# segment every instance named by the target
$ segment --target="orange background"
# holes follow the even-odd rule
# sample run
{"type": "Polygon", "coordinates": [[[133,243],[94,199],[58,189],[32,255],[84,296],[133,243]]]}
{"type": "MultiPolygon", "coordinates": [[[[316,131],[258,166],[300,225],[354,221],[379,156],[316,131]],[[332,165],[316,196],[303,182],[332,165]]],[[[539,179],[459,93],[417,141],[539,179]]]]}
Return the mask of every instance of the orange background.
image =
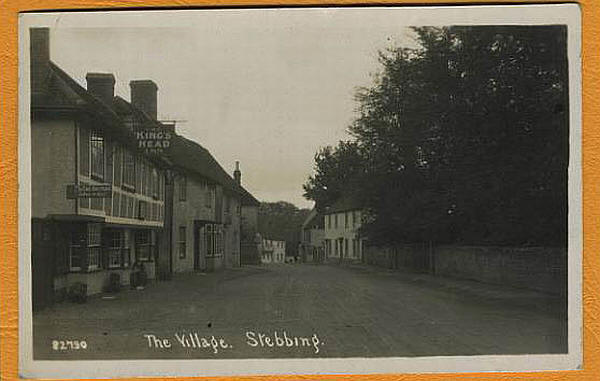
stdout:
{"type": "MultiPolygon", "coordinates": [[[[1,378],[8,380],[18,379],[18,330],[17,213],[17,130],[18,49],[17,45],[18,13],[22,11],[57,9],[82,9],[131,8],[252,5],[323,5],[324,1],[312,0],[147,0],[32,0],[2,0],[0,4],[0,186],[0,321],[1,327],[0,354],[1,378]]],[[[600,380],[600,262],[600,60],[600,0],[579,0],[582,12],[583,42],[583,128],[582,132],[583,178],[583,278],[583,310],[584,369],[579,371],[542,372],[532,373],[494,373],[345,376],[269,376],[235,378],[225,377],[220,379],[290,380],[294,379],[327,380],[423,380],[583,380],[600,380]]],[[[436,0],[364,0],[362,4],[436,4],[436,0]]],[[[477,0],[478,4],[515,4],[524,2],[506,0],[477,0]]],[[[351,0],[330,0],[324,4],[333,5],[358,4],[351,0]]],[[[445,3],[466,4],[476,2],[471,0],[446,0],[445,3]]],[[[558,3],[561,1],[529,1],[528,3],[558,3]]]]}

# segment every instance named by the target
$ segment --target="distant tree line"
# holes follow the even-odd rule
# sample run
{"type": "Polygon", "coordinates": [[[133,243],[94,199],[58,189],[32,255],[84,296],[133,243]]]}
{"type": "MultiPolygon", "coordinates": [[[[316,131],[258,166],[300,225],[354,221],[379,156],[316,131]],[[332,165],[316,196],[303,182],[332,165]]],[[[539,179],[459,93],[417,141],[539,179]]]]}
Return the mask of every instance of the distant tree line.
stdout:
{"type": "Polygon", "coordinates": [[[417,49],[393,48],[380,53],[381,71],[375,76],[372,86],[357,91],[358,115],[349,129],[352,138],[333,147],[324,147],[315,155],[315,171],[304,185],[305,197],[316,202],[319,210],[331,205],[342,195],[350,193],[361,201],[368,212],[362,232],[375,242],[390,243],[435,241],[442,243],[565,246],[567,241],[567,176],[569,152],[569,115],[566,28],[562,26],[457,26],[412,28],[420,45],[417,49]]]}
{"type": "Polygon", "coordinates": [[[280,201],[278,202],[261,202],[259,207],[258,230],[263,238],[282,241],[286,241],[286,256],[293,256],[297,255],[298,247],[300,240],[300,233],[302,224],[307,217],[310,211],[307,209],[300,209],[288,202],[280,201]]]}

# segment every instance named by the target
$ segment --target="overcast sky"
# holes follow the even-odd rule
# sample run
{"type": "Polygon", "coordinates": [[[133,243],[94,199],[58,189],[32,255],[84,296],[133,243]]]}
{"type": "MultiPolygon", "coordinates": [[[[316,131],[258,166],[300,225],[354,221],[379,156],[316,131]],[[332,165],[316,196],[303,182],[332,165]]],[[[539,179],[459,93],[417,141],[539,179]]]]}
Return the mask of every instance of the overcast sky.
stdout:
{"type": "Polygon", "coordinates": [[[233,170],[235,161],[240,160],[243,185],[261,201],[289,201],[300,207],[311,207],[312,203],[302,197],[302,185],[312,172],[314,155],[320,146],[333,145],[347,137],[346,128],[354,117],[356,87],[372,84],[371,74],[378,70],[377,51],[392,46],[413,46],[414,42],[400,12],[373,10],[358,12],[354,10],[267,10],[200,11],[187,14],[177,12],[162,16],[133,13],[116,17],[97,17],[92,20],[60,18],[51,30],[51,59],[84,86],[86,72],[110,72],[116,76],[116,94],[130,100],[128,81],[136,79],[153,79],[159,87],[158,119],[186,121],[178,123],[177,131],[207,148],[230,174],[233,170]]]}

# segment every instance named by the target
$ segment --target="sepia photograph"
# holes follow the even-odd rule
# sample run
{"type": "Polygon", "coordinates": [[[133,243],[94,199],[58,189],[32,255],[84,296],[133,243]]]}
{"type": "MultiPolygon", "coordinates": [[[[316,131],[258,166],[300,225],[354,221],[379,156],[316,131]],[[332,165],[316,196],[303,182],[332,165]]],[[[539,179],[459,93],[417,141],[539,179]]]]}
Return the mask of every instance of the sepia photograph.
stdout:
{"type": "Polygon", "coordinates": [[[529,6],[284,8],[24,13],[20,19],[20,307],[21,373],[30,377],[198,376],[260,374],[309,374],[578,369],[581,365],[580,21],[577,5],[529,6]]]}

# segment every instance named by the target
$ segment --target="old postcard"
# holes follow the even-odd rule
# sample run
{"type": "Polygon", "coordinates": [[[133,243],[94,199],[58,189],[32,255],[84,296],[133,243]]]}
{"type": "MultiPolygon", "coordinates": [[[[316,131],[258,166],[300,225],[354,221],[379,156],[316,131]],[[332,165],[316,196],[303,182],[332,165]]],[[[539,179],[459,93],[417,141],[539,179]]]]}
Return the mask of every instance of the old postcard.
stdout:
{"type": "Polygon", "coordinates": [[[287,8],[25,13],[20,18],[19,232],[20,308],[20,373],[29,378],[103,378],[133,376],[184,376],[567,370],[581,368],[581,89],[579,8],[574,4],[515,6],[287,8]]]}

